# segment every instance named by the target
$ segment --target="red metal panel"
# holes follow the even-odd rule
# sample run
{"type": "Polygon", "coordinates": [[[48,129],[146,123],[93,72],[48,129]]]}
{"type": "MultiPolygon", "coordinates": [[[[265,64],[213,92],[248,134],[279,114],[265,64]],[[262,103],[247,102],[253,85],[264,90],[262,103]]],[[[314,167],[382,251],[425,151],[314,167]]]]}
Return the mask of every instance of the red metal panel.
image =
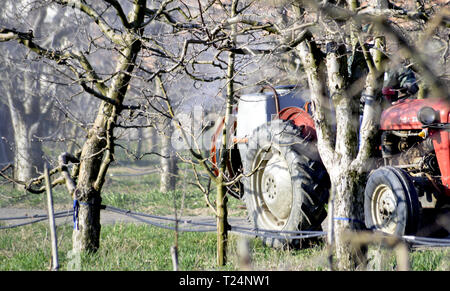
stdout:
{"type": "Polygon", "coordinates": [[[450,197],[450,135],[448,131],[441,130],[433,133],[432,137],[436,155],[439,166],[441,173],[441,179],[442,183],[446,189],[445,190],[445,194],[450,197]]]}
{"type": "Polygon", "coordinates": [[[304,110],[300,108],[296,107],[287,107],[279,112],[279,118],[285,120],[293,120],[294,124],[300,127],[303,126],[302,132],[302,136],[307,138],[311,140],[316,140],[316,134],[314,122],[310,114],[309,114],[304,110]]]}
{"type": "Polygon", "coordinates": [[[380,130],[402,130],[421,129],[423,125],[420,122],[417,117],[417,114],[421,108],[426,106],[431,107],[437,111],[440,111],[440,122],[448,123],[448,116],[450,107],[448,102],[443,100],[425,99],[408,99],[399,101],[389,108],[382,112],[380,124],[380,130]]]}
{"type": "MultiPolygon", "coordinates": [[[[423,125],[417,118],[417,114],[421,108],[426,107],[424,106],[430,107],[439,112],[440,123],[449,123],[450,115],[450,104],[446,100],[426,99],[406,99],[398,102],[383,112],[381,117],[380,126],[380,130],[405,130],[422,129],[423,125]]],[[[433,140],[436,155],[441,173],[441,180],[445,188],[446,195],[450,196],[450,135],[448,131],[442,130],[430,129],[429,134],[433,140]]]]}

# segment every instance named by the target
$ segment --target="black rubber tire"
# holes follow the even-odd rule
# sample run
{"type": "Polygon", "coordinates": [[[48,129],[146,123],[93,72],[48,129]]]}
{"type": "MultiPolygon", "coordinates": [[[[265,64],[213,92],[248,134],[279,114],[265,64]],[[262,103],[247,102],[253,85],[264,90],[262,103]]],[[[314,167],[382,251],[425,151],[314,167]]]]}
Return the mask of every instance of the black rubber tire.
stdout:
{"type": "Polygon", "coordinates": [[[398,168],[389,167],[382,167],[372,172],[369,177],[365,188],[364,201],[364,207],[365,223],[367,228],[384,232],[390,234],[399,236],[415,234],[418,230],[420,219],[421,208],[416,190],[409,176],[405,171],[398,168]],[[385,214],[393,208],[395,210],[391,213],[385,214]],[[379,216],[386,216],[384,218],[379,216]]]}
{"type": "MultiPolygon", "coordinates": [[[[250,173],[259,165],[259,169],[252,175],[243,179],[244,191],[244,200],[247,206],[248,218],[254,228],[259,229],[287,231],[310,230],[321,230],[321,222],[326,218],[326,211],[324,207],[328,200],[330,181],[327,173],[320,159],[315,143],[308,141],[301,137],[301,130],[290,121],[275,120],[257,128],[249,139],[248,150],[244,162],[244,173],[250,173]],[[274,190],[272,198],[268,197],[268,191],[263,191],[263,182],[266,176],[270,177],[274,173],[274,184],[279,193],[274,190]],[[267,200],[276,201],[277,195],[289,199],[291,203],[283,201],[283,205],[273,211],[268,208],[274,206],[267,200]],[[280,176],[284,176],[285,183],[281,184],[280,176]],[[284,170],[279,164],[285,165],[284,170]],[[284,206],[290,204],[290,209],[284,206]],[[276,158],[276,162],[269,162],[276,158]],[[282,219],[278,218],[283,215],[282,219]]],[[[263,237],[264,244],[274,247],[301,247],[303,240],[291,239],[287,235],[286,239],[263,237]]]]}

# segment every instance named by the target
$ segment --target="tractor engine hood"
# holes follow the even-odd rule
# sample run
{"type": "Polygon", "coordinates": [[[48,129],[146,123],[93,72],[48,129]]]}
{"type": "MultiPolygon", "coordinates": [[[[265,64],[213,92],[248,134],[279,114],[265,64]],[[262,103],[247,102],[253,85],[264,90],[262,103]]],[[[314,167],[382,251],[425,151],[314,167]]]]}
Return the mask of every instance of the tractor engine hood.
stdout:
{"type": "Polygon", "coordinates": [[[449,123],[449,117],[450,103],[444,100],[434,99],[406,99],[397,102],[382,113],[380,123],[380,130],[401,130],[422,129],[423,125],[418,118],[418,112],[425,107],[431,107],[438,113],[439,123],[449,123]]]}

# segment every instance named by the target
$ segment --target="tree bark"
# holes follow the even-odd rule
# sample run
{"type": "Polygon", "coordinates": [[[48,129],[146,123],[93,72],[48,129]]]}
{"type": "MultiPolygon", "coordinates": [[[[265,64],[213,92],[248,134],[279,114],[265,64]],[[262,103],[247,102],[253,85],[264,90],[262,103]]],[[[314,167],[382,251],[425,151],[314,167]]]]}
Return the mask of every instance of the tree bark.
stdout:
{"type": "Polygon", "coordinates": [[[335,195],[334,197],[333,210],[334,217],[332,217],[335,237],[335,250],[337,261],[337,268],[340,270],[355,270],[362,262],[362,258],[364,254],[362,249],[355,249],[351,246],[343,235],[349,230],[354,231],[364,229],[363,220],[364,222],[363,205],[363,194],[364,190],[361,186],[364,182],[364,175],[360,174],[356,171],[352,170],[349,165],[336,164],[339,168],[334,169],[335,174],[331,180],[335,195]]]}
{"type": "Polygon", "coordinates": [[[168,121],[164,134],[161,139],[161,166],[160,187],[160,191],[164,193],[175,190],[176,186],[176,180],[178,173],[177,158],[171,143],[171,138],[173,131],[170,121],[168,121]]]}
{"type": "MultiPolygon", "coordinates": [[[[9,129],[5,127],[0,127],[0,166],[1,166],[12,161],[13,157],[9,148],[8,144],[10,140],[12,140],[9,129]]],[[[7,124],[10,120],[10,116],[9,111],[7,106],[2,106],[4,105],[0,103],[0,124],[7,124]]]]}
{"type": "Polygon", "coordinates": [[[122,46],[115,70],[117,74],[113,77],[109,90],[103,90],[102,94],[114,101],[114,105],[109,102],[102,101],[94,123],[89,131],[87,139],[83,146],[80,159],[80,169],[76,189],[73,194],[76,207],[78,202],[78,227],[74,228],[72,238],[74,251],[96,251],[99,247],[101,225],[100,224],[101,191],[105,178],[106,172],[113,158],[114,148],[113,131],[125,97],[138,54],[142,46],[140,38],[144,28],[140,25],[143,23],[146,6],[146,0],[135,0],[129,23],[134,23],[135,26],[122,36],[122,46]]]}
{"type": "MultiPolygon", "coordinates": [[[[216,182],[216,193],[217,237],[217,264],[220,266],[226,265],[227,260],[228,231],[229,227],[227,217],[228,216],[227,205],[228,198],[226,197],[227,189],[225,185],[225,176],[226,167],[229,157],[229,134],[228,129],[230,129],[231,117],[233,109],[234,97],[234,90],[235,64],[236,58],[235,53],[229,52],[227,64],[226,81],[226,110],[224,120],[224,124],[222,132],[222,147],[221,151],[219,172],[216,182]]],[[[237,15],[238,0],[233,0],[231,4],[231,10],[230,17],[232,18],[237,15]]],[[[231,27],[231,31],[230,35],[234,46],[236,39],[236,25],[232,24],[231,27]]]]}
{"type": "MultiPolygon", "coordinates": [[[[315,121],[319,153],[330,177],[332,190],[329,203],[329,231],[329,235],[334,235],[334,245],[339,270],[354,270],[360,263],[361,250],[354,250],[342,236],[347,230],[357,230],[363,228],[363,187],[366,169],[363,164],[367,162],[368,156],[358,155],[357,129],[359,125],[358,118],[358,111],[359,97],[347,95],[349,85],[346,72],[347,68],[347,61],[345,57],[345,49],[337,47],[333,42],[328,44],[326,61],[322,59],[321,53],[312,40],[307,40],[298,45],[298,51],[307,75],[314,111],[313,117],[315,121]],[[333,133],[331,117],[336,120],[336,134],[333,133]],[[323,87],[324,84],[328,84],[330,98],[323,87]],[[334,108],[334,116],[330,115],[331,100],[334,108]],[[327,79],[324,72],[327,71],[327,79]]],[[[369,138],[369,132],[364,137],[369,138]]],[[[367,124],[371,120],[367,119],[367,124]]]]}
{"type": "MultiPolygon", "coordinates": [[[[41,142],[36,139],[34,135],[39,134],[40,122],[40,106],[38,96],[31,96],[29,92],[34,92],[29,75],[25,72],[23,82],[25,102],[21,102],[13,96],[14,92],[10,90],[6,93],[7,96],[14,136],[15,145],[14,172],[15,179],[22,181],[27,181],[36,176],[37,172],[43,170],[43,154],[41,142]]],[[[14,78],[12,87],[17,88],[18,82],[14,78]]]]}
{"type": "MultiPolygon", "coordinates": [[[[15,179],[22,181],[27,181],[35,177],[38,172],[42,172],[44,163],[43,158],[42,142],[37,140],[36,136],[41,135],[41,130],[42,126],[41,122],[42,118],[46,113],[45,107],[48,107],[45,101],[41,101],[40,90],[40,78],[34,79],[32,75],[27,68],[22,68],[16,67],[15,69],[23,72],[22,74],[18,74],[10,79],[11,83],[10,90],[6,93],[13,129],[15,144],[14,171],[15,179]]],[[[42,10],[37,14],[32,27],[32,31],[38,31],[46,15],[46,10],[42,10]]]]}

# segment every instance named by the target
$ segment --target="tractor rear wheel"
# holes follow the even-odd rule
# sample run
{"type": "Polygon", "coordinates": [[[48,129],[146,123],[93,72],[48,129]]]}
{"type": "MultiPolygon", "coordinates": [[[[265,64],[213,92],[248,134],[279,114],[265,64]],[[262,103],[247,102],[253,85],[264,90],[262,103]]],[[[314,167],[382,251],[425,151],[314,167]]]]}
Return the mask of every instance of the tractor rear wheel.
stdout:
{"type": "Polygon", "coordinates": [[[400,169],[392,167],[381,167],[370,174],[365,188],[364,203],[365,223],[367,228],[381,231],[385,233],[400,236],[417,232],[419,224],[420,206],[417,193],[407,173],[400,169]]]}
{"type": "Polygon", "coordinates": [[[321,223],[327,215],[324,206],[328,199],[329,178],[322,164],[314,142],[308,141],[301,136],[301,129],[294,125],[291,121],[275,120],[257,128],[249,139],[248,149],[244,164],[245,173],[253,173],[244,179],[244,199],[247,207],[248,217],[254,228],[260,230],[272,230],[263,234],[263,242],[267,245],[275,247],[283,247],[289,245],[299,247],[302,240],[294,239],[289,239],[289,233],[283,239],[275,231],[321,230],[321,223]]]}

